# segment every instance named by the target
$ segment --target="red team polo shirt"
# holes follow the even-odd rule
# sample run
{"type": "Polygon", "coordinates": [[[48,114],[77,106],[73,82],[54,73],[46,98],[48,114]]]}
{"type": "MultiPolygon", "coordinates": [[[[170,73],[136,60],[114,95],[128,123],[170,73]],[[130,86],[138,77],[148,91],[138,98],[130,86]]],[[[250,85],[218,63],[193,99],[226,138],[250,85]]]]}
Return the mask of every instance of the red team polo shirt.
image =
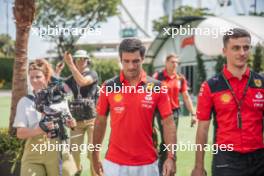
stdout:
{"type": "MultiPolygon", "coordinates": [[[[216,123],[215,144],[233,144],[234,151],[245,153],[254,151],[258,149],[264,148],[262,130],[262,122],[264,106],[264,82],[262,77],[255,73],[251,72],[251,77],[244,101],[242,102],[241,109],[242,128],[238,128],[237,121],[238,123],[237,116],[238,109],[230,90],[224,80],[223,77],[218,75],[203,83],[198,97],[197,116],[198,120],[210,120],[212,109],[214,109],[216,116],[216,123]]],[[[249,79],[250,71],[248,68],[240,80],[232,75],[225,66],[223,70],[224,75],[233,89],[238,99],[241,99],[245,88],[249,79]]]]}
{"type": "Polygon", "coordinates": [[[162,81],[162,85],[165,86],[167,86],[168,90],[168,94],[169,96],[172,109],[176,109],[180,108],[179,99],[179,93],[181,93],[187,91],[188,88],[186,79],[182,76],[180,76],[176,73],[175,73],[171,76],[169,76],[165,68],[161,73],[155,73],[153,76],[154,78],[159,80],[162,81]],[[159,74],[163,74],[162,75],[160,78],[159,74]]]}
{"type": "MultiPolygon", "coordinates": [[[[143,165],[153,163],[157,158],[157,154],[155,150],[152,138],[152,128],[154,112],[156,108],[158,108],[163,118],[165,118],[172,114],[167,93],[156,93],[152,92],[152,95],[147,95],[147,93],[139,93],[135,92],[129,93],[116,93],[112,92],[107,95],[105,86],[109,85],[106,82],[103,87],[103,91],[101,91],[97,106],[97,113],[101,116],[106,116],[108,111],[110,111],[110,120],[111,132],[108,149],[106,156],[106,159],[122,165],[143,165]]],[[[147,80],[149,79],[158,82],[151,77],[147,77],[146,73],[142,70],[140,81],[137,86],[137,88],[147,83],[147,80]]],[[[119,79],[123,86],[129,86],[129,82],[124,77],[123,72],[121,72],[119,79]]]]}

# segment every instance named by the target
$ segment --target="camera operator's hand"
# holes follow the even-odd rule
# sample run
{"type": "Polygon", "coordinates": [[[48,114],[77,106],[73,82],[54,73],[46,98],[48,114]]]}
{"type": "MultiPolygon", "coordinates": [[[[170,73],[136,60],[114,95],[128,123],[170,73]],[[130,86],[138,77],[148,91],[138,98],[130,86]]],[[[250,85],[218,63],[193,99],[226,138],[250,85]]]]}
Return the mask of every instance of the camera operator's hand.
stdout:
{"type": "Polygon", "coordinates": [[[58,62],[55,69],[55,72],[57,76],[60,76],[61,72],[63,69],[65,65],[63,61],[59,62],[58,62]]]}
{"type": "Polygon", "coordinates": [[[41,120],[39,123],[39,127],[45,132],[47,133],[52,131],[50,130],[53,130],[55,127],[53,122],[49,122],[41,120]]]}
{"type": "Polygon", "coordinates": [[[74,65],[73,59],[71,54],[67,51],[66,51],[64,55],[64,60],[67,65],[70,66],[74,65]]]}
{"type": "Polygon", "coordinates": [[[66,126],[70,128],[73,128],[77,126],[77,123],[75,119],[71,117],[72,118],[67,118],[66,121],[66,126]]]}

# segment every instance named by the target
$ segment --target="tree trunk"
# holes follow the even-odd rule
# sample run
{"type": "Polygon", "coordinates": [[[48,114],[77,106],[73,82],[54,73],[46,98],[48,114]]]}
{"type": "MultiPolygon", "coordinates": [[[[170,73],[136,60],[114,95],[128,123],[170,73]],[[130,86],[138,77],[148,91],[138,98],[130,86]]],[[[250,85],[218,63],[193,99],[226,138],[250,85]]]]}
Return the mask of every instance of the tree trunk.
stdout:
{"type": "Polygon", "coordinates": [[[16,34],[15,55],[15,59],[13,67],[12,91],[11,110],[9,122],[9,133],[11,134],[15,134],[15,131],[12,126],[15,117],[17,104],[20,98],[27,94],[27,52],[30,29],[34,18],[35,12],[35,0],[15,0],[15,5],[13,9],[16,25],[16,34]]]}

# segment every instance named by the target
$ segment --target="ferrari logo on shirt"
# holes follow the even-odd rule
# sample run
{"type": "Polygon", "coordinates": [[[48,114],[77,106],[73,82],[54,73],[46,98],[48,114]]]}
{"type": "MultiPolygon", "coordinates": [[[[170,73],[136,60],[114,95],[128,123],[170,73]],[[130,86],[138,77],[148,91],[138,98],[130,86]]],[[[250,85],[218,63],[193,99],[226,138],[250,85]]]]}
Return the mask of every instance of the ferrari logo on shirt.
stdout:
{"type": "Polygon", "coordinates": [[[120,102],[123,98],[122,94],[119,93],[119,94],[114,95],[114,101],[116,102],[120,102]]]}
{"type": "Polygon", "coordinates": [[[223,103],[229,103],[231,99],[232,98],[230,94],[226,93],[222,95],[221,96],[220,98],[223,103]]]}
{"type": "Polygon", "coordinates": [[[261,87],[262,85],[262,81],[259,79],[254,79],[254,82],[257,87],[261,87]]]}

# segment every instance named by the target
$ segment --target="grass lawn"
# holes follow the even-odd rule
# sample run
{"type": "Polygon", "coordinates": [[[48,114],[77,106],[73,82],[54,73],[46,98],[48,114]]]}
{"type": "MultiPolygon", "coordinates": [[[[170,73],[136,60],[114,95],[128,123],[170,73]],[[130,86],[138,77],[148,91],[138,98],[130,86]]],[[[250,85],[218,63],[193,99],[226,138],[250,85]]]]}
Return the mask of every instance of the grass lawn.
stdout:
{"type": "Polygon", "coordinates": [[[0,127],[8,127],[9,123],[10,108],[11,104],[11,97],[5,96],[1,97],[0,98],[0,119],[1,119],[0,123],[0,127]]]}
{"type": "MultiPolygon", "coordinates": [[[[194,163],[195,152],[193,151],[178,151],[177,154],[177,176],[189,176],[193,167],[194,163]]],[[[190,128],[189,126],[190,122],[190,118],[186,117],[182,117],[179,122],[178,137],[178,144],[181,143],[186,144],[191,143],[191,144],[195,143],[195,138],[196,128],[190,128]]],[[[9,121],[8,122],[10,107],[10,101],[11,101],[9,97],[0,97],[0,108],[1,118],[0,127],[8,127],[9,121]]],[[[86,154],[82,155],[83,172],[82,176],[90,176],[89,169],[89,162],[86,158],[86,154]]],[[[212,175],[210,174],[211,170],[210,166],[211,160],[211,156],[212,156],[210,152],[207,152],[205,157],[206,169],[208,173],[208,176],[212,175]]],[[[110,132],[110,128],[108,126],[107,131],[103,145],[103,150],[101,153],[103,159],[104,156],[108,145],[108,141],[110,132]]],[[[212,128],[210,127],[209,143],[211,144],[212,142],[212,128]]]]}

